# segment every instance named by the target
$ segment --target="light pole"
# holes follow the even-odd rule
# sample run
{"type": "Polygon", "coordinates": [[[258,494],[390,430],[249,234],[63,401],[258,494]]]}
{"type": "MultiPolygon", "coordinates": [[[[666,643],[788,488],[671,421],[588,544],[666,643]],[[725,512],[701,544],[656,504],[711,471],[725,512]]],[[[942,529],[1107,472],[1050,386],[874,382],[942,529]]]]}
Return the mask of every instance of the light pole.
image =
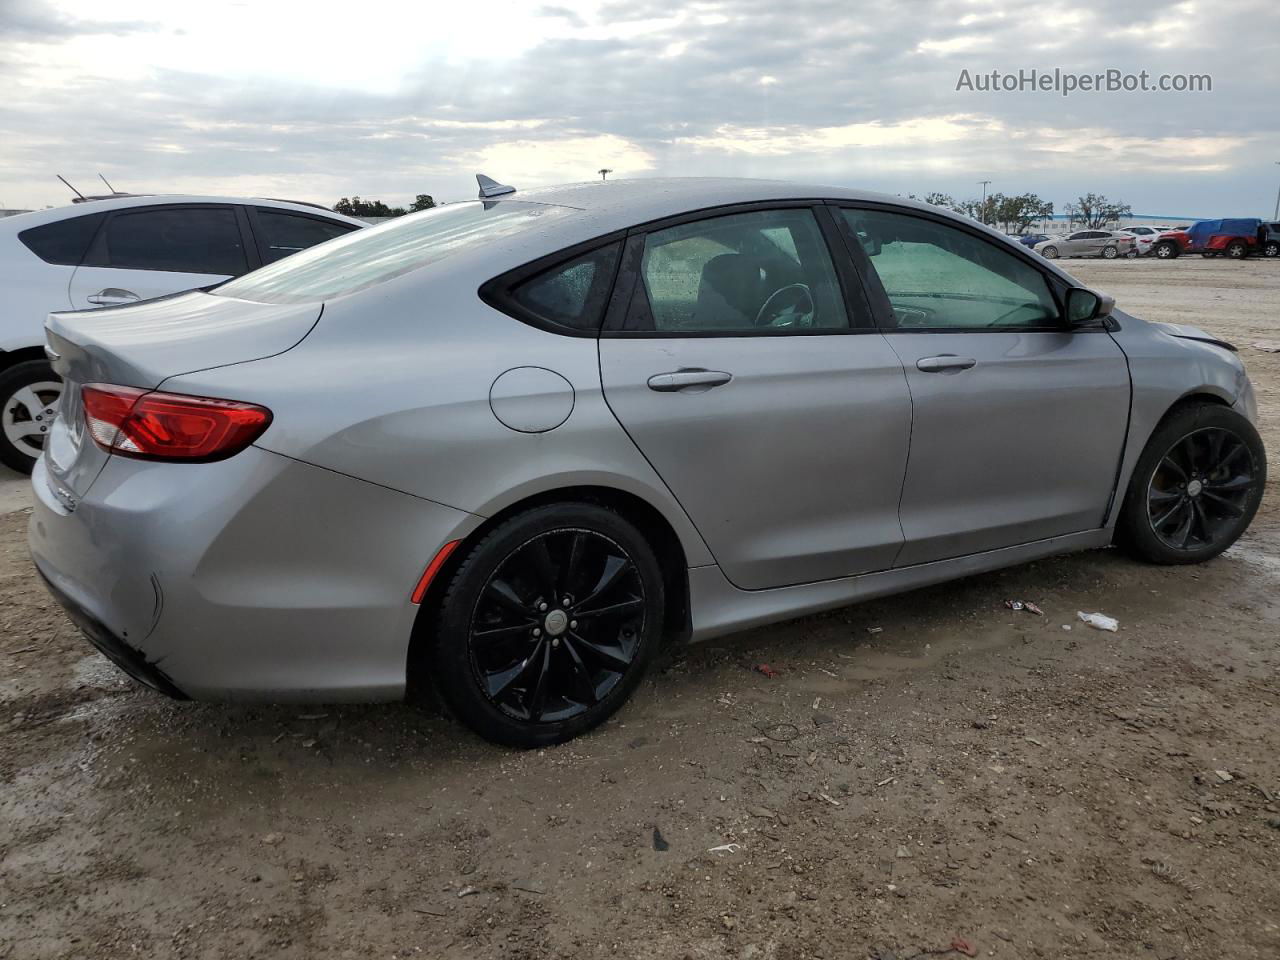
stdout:
{"type": "Polygon", "coordinates": [[[601,176],[602,181],[604,181],[609,173],[614,172],[609,168],[602,168],[597,171],[601,176]]]}
{"type": "MultiPolygon", "coordinates": [[[[1276,206],[1273,216],[1273,220],[1277,220],[1280,221],[1280,190],[1278,188],[1276,206]]],[[[1276,165],[1280,165],[1280,161],[1275,161],[1276,165]]]]}
{"type": "Polygon", "coordinates": [[[981,205],[980,210],[980,220],[985,226],[986,220],[986,209],[985,202],[986,200],[987,186],[993,181],[989,180],[979,181],[983,188],[981,205]]]}

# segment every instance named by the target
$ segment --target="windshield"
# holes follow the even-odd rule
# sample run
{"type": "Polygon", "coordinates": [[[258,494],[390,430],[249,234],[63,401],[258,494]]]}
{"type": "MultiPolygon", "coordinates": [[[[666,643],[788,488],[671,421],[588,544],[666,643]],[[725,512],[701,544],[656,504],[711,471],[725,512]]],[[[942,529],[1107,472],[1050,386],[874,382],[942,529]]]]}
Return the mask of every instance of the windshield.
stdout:
{"type": "Polygon", "coordinates": [[[536,224],[577,212],[574,208],[517,201],[476,201],[451,204],[400,218],[369,229],[358,230],[300,252],[224,284],[211,291],[214,295],[268,303],[314,302],[344,296],[391,279],[464,250],[528,229],[536,224]]]}

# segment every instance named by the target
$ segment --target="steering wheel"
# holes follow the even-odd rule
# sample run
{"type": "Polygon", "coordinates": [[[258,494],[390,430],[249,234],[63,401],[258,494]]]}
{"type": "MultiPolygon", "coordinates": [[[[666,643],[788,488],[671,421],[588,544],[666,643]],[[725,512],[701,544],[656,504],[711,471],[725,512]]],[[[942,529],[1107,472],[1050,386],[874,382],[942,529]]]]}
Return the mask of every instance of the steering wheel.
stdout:
{"type": "Polygon", "coordinates": [[[816,309],[810,288],[804,283],[793,283],[780,288],[772,293],[765,301],[758,312],[754,321],[755,326],[772,326],[777,327],[808,326],[812,325],[816,309]]]}

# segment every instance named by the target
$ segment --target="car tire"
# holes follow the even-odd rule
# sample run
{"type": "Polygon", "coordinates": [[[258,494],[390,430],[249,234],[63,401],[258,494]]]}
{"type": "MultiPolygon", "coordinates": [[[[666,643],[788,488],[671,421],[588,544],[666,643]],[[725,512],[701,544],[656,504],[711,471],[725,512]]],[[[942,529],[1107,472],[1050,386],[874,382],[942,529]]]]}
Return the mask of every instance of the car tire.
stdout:
{"type": "Polygon", "coordinates": [[[1056,259],[1059,255],[1058,249],[1054,246],[1047,246],[1041,252],[1046,259],[1056,259]]]}
{"type": "Polygon", "coordinates": [[[1103,248],[1101,255],[1104,259],[1115,259],[1120,255],[1117,247],[1113,245],[1108,245],[1103,248]]]}
{"type": "Polygon", "coordinates": [[[1205,259],[1212,259],[1217,257],[1218,253],[1215,251],[1203,251],[1201,255],[1205,259]]]}
{"type": "Polygon", "coordinates": [[[537,507],[507,519],[470,546],[449,581],[436,616],[433,643],[423,668],[431,672],[441,699],[462,722],[484,738],[506,746],[536,748],[565,742],[603,722],[627,700],[642,678],[659,645],[663,633],[664,581],[654,550],[634,526],[616,512],[593,504],[569,503],[537,507]]]}
{"type": "Polygon", "coordinates": [[[1166,242],[1155,245],[1154,255],[1160,259],[1175,259],[1180,255],[1176,245],[1171,242],[1166,242]]]}
{"type": "Polygon", "coordinates": [[[1142,560],[1159,564],[1184,564],[1205,562],[1231,546],[1248,527],[1261,501],[1266,478],[1265,448],[1255,427],[1246,417],[1223,405],[1211,402],[1191,402],[1175,408],[1151,435],[1129,482],[1116,530],[1116,542],[1142,560]]]}
{"type": "Polygon", "coordinates": [[[1139,258],[1140,254],[1138,250],[1135,248],[1129,250],[1126,255],[1125,255],[1127,259],[1135,259],[1139,258]]]}
{"type": "Polygon", "coordinates": [[[1244,259],[1248,254],[1248,247],[1244,242],[1238,241],[1234,241],[1227,246],[1226,251],[1226,257],[1233,259],[1244,259]]]}
{"type": "Polygon", "coordinates": [[[33,359],[18,363],[0,373],[0,462],[21,473],[30,474],[40,455],[62,392],[62,384],[47,360],[33,359]]]}
{"type": "Polygon", "coordinates": [[[1272,258],[1280,256],[1280,242],[1274,241],[1270,241],[1265,245],[1263,250],[1264,256],[1272,258]]]}

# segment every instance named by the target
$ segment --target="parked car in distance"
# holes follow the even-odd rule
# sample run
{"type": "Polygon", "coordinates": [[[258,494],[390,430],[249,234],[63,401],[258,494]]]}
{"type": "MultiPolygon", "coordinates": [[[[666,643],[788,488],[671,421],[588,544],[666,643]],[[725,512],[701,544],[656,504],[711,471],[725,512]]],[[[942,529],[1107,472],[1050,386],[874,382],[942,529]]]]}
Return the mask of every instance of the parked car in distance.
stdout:
{"type": "Polygon", "coordinates": [[[1033,247],[1040,242],[1050,239],[1050,235],[1040,234],[1023,234],[1021,235],[1011,235],[1011,237],[1026,246],[1033,247]]]}
{"type": "Polygon", "coordinates": [[[1280,256],[1280,225],[1255,218],[1229,218],[1225,219],[1199,221],[1187,227],[1162,233],[1157,239],[1153,253],[1160,258],[1174,258],[1185,253],[1199,253],[1208,259],[1221,255],[1233,259],[1240,259],[1259,254],[1270,257],[1280,256]]]}
{"type": "Polygon", "coordinates": [[[1259,229],[1259,243],[1264,256],[1273,258],[1280,255],[1280,222],[1264,222],[1259,229]]]}
{"type": "Polygon", "coordinates": [[[129,303],[212,285],[361,227],[365,223],[309,204],[260,199],[236,199],[201,196],[116,196],[0,219],[0,277],[5,291],[0,326],[0,463],[28,473],[43,447],[62,390],[45,356],[43,322],[48,312],[129,303]]]}
{"type": "Polygon", "coordinates": [[[1099,257],[1110,259],[1129,255],[1137,249],[1134,237],[1122,231],[1100,230],[1081,230],[1066,236],[1053,238],[1035,244],[1033,249],[1047,259],[1082,257],[1099,257]]]}
{"type": "Polygon", "coordinates": [[[765,181],[703,179],[596,182],[520,193],[483,181],[482,200],[454,203],[349,235],[206,291],[101,311],[50,314],[47,340],[67,392],[35,475],[29,543],[36,568],[91,641],[136,678],[176,697],[284,700],[396,699],[435,686],[454,714],[488,739],[525,747],[561,742],[605,720],[633,693],[664,637],[702,639],[1063,552],[1119,543],[1151,563],[1195,563],[1215,556],[1241,536],[1259,505],[1267,469],[1250,382],[1234,349],[1197,329],[1139,321],[1027,248],[963,216],[887,195],[765,181]]]}
{"type": "Polygon", "coordinates": [[[1146,256],[1150,254],[1157,239],[1162,231],[1158,228],[1142,225],[1124,227],[1122,231],[1133,236],[1135,240],[1136,256],[1146,256]]]}

